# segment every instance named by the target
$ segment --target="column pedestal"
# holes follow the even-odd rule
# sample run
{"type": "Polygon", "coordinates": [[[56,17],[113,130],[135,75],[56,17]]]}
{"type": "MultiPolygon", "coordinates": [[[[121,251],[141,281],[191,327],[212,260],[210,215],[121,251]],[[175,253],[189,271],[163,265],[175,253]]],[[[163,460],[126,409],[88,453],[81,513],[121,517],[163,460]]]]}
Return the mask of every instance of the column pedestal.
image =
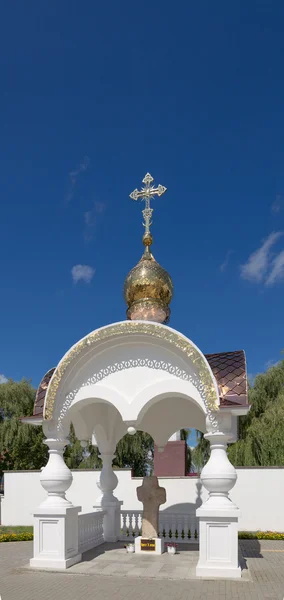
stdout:
{"type": "Polygon", "coordinates": [[[196,513],[199,518],[199,537],[200,541],[199,552],[199,560],[196,569],[196,576],[202,577],[223,578],[241,578],[241,569],[238,562],[238,518],[240,513],[239,509],[207,511],[200,507],[196,513]]]}
{"type": "Polygon", "coordinates": [[[81,561],[82,555],[78,553],[78,514],[81,510],[81,507],[69,507],[58,507],[58,509],[45,509],[44,513],[41,506],[34,512],[34,556],[30,561],[30,566],[34,568],[65,569],[81,561]]]}
{"type": "Polygon", "coordinates": [[[208,462],[203,469],[201,475],[202,483],[209,493],[207,500],[197,509],[196,514],[199,518],[199,559],[195,574],[200,577],[225,578],[237,579],[241,577],[241,570],[238,559],[238,519],[240,515],[240,510],[229,498],[229,492],[235,484],[237,477],[235,469],[229,461],[226,451],[227,447],[228,435],[219,431],[206,434],[205,438],[210,440],[211,454],[208,462]]]}

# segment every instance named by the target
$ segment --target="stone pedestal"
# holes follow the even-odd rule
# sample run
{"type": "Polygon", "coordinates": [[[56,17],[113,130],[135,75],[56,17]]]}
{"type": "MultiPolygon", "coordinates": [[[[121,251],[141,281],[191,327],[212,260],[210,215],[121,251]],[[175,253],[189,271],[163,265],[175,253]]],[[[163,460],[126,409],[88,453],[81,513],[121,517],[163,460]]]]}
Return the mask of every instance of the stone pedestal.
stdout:
{"type": "Polygon", "coordinates": [[[238,519],[240,512],[238,508],[227,511],[217,510],[214,517],[214,511],[206,511],[201,508],[196,511],[199,518],[199,535],[200,539],[199,556],[199,560],[196,569],[196,576],[202,577],[223,578],[232,578],[236,579],[241,577],[241,569],[238,562],[238,519]]]}
{"type": "Polygon", "coordinates": [[[227,578],[241,578],[241,571],[238,560],[238,519],[240,512],[238,508],[229,498],[229,492],[235,484],[237,477],[236,471],[226,455],[228,436],[220,431],[216,431],[204,435],[210,441],[211,451],[210,459],[201,472],[201,481],[209,493],[208,498],[196,512],[199,519],[199,559],[195,574],[200,577],[227,578]]]}
{"type": "Polygon", "coordinates": [[[142,554],[160,555],[164,553],[164,539],[162,538],[156,538],[148,539],[141,537],[143,536],[139,536],[135,538],[135,553],[142,554]],[[147,542],[151,546],[153,546],[153,542],[155,545],[155,549],[151,548],[147,549],[147,542]]]}
{"type": "Polygon", "coordinates": [[[30,562],[30,566],[34,568],[65,569],[81,561],[81,554],[78,553],[78,514],[81,510],[81,507],[58,507],[58,509],[46,509],[44,513],[41,506],[34,512],[34,555],[30,562]]]}

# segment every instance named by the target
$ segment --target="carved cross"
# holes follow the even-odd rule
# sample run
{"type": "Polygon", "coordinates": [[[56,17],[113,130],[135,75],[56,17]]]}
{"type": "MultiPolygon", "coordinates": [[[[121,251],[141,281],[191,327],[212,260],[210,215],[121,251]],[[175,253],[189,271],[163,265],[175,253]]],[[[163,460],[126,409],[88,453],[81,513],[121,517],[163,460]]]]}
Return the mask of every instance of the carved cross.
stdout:
{"type": "Polygon", "coordinates": [[[166,492],[165,488],[160,487],[156,476],[150,476],[148,477],[144,477],[142,486],[137,488],[137,497],[139,501],[143,503],[142,535],[142,537],[149,538],[154,538],[158,537],[159,529],[159,507],[166,502],[166,492]]]}

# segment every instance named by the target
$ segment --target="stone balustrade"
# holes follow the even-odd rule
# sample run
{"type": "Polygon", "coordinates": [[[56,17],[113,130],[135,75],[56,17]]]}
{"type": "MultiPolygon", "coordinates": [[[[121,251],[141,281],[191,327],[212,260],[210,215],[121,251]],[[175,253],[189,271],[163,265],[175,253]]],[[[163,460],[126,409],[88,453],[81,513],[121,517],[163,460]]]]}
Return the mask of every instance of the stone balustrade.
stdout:
{"type": "Polygon", "coordinates": [[[89,513],[80,513],[78,516],[78,526],[79,548],[80,553],[84,552],[98,546],[104,542],[103,523],[103,518],[106,512],[102,510],[100,511],[96,511],[89,513]]]}
{"type": "MultiPolygon", "coordinates": [[[[199,532],[198,520],[194,513],[190,514],[176,513],[172,513],[165,511],[159,511],[159,534],[166,542],[187,543],[194,543],[198,542],[199,532]]],[[[121,510],[121,529],[120,540],[125,541],[129,541],[141,534],[142,522],[142,511],[133,510],[133,511],[121,510]]]]}

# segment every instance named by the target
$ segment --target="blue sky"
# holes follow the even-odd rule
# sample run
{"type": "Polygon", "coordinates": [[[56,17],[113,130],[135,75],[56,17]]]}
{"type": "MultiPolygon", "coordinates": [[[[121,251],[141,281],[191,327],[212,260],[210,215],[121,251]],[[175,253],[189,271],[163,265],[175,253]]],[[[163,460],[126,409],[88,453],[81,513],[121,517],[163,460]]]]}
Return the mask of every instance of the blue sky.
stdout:
{"type": "Polygon", "coordinates": [[[0,198],[1,322],[0,373],[13,379],[30,378],[36,387],[47,369],[54,367],[68,348],[89,331],[108,323],[125,319],[122,289],[125,276],[142,254],[141,206],[129,199],[129,193],[140,184],[147,170],[169,190],[162,198],[154,200],[153,251],[156,259],[171,273],[175,287],[171,325],[194,341],[204,353],[242,349],[246,350],[249,374],[255,374],[280,359],[284,345],[283,326],[284,256],[284,84],[283,73],[284,45],[283,29],[284,7],[283,1],[204,2],[103,2],[62,0],[40,3],[33,1],[3,4],[1,12],[1,94],[0,98],[1,156],[0,198]]]}

